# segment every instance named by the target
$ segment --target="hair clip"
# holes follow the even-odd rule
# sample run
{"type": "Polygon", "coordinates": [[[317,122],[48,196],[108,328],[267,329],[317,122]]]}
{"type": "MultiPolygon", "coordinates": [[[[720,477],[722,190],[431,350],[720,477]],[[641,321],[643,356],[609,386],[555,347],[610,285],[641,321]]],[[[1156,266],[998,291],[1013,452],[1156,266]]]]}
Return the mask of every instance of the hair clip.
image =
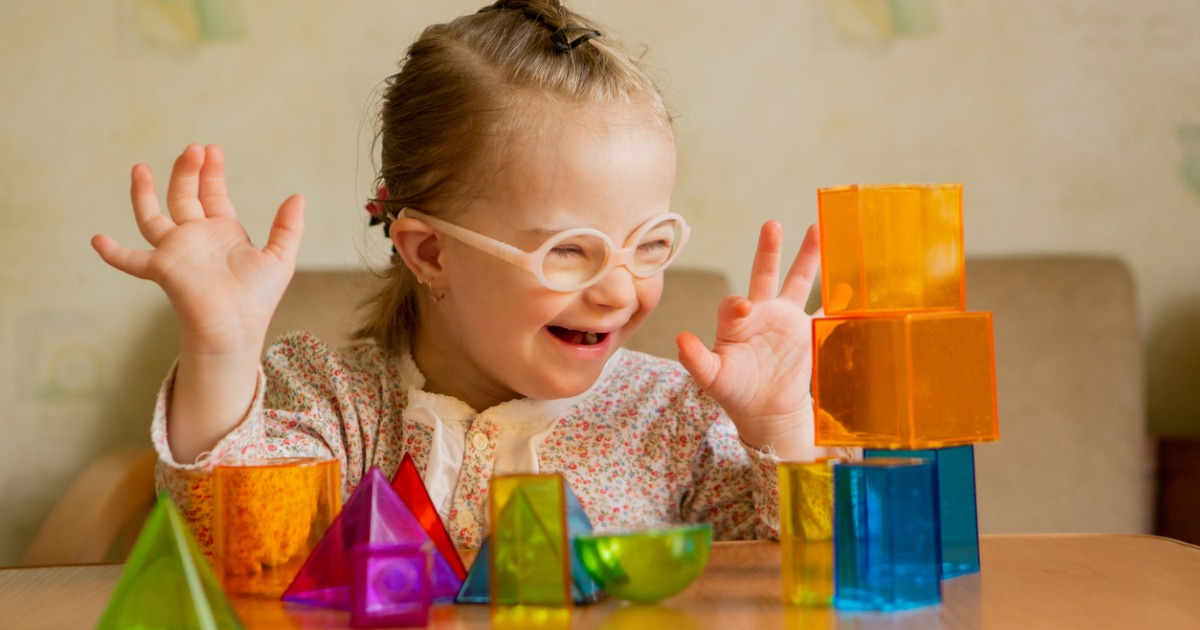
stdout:
{"type": "Polygon", "coordinates": [[[368,200],[364,207],[370,216],[369,224],[373,226],[385,222],[389,217],[384,202],[388,201],[388,195],[386,187],[380,186],[376,192],[375,197],[368,200]]]}
{"type": "Polygon", "coordinates": [[[556,30],[551,34],[551,41],[556,51],[560,53],[569,53],[580,45],[594,38],[601,36],[601,32],[594,29],[590,29],[568,28],[564,27],[556,30]],[[583,34],[572,40],[567,40],[567,31],[584,30],[583,34]]]}

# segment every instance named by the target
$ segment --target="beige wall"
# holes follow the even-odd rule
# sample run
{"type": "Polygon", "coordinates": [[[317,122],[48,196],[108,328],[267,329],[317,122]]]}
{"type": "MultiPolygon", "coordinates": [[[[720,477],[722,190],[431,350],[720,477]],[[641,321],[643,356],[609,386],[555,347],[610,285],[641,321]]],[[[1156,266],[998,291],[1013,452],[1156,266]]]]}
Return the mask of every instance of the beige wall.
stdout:
{"type": "MultiPolygon", "coordinates": [[[[960,181],[964,186],[968,254],[1059,251],[1108,253],[1129,261],[1137,276],[1154,424],[1164,432],[1200,432],[1200,6],[1190,0],[1129,3],[1123,0],[1015,0],[1003,3],[956,0],[744,0],[738,3],[673,0],[576,1],[640,48],[677,112],[681,166],[675,205],[696,227],[681,264],[720,268],[743,289],[759,223],[782,218],[795,248],[804,225],[815,220],[815,188],[853,182],[960,181]]],[[[16,561],[53,500],[92,457],[114,445],[144,442],[153,394],[175,351],[172,318],[158,290],[106,268],[87,246],[92,233],[108,232],[125,244],[141,246],[127,202],[128,168],[144,160],[164,174],[187,141],[220,143],[226,151],[232,192],[250,233],[261,242],[277,204],[291,191],[309,197],[308,232],[299,262],[306,267],[357,265],[380,258],[387,246],[375,230],[366,231],[361,206],[373,179],[370,140],[375,92],[421,26],[476,8],[482,1],[165,0],[8,0],[0,5],[0,456],[0,565],[16,561]]]]}

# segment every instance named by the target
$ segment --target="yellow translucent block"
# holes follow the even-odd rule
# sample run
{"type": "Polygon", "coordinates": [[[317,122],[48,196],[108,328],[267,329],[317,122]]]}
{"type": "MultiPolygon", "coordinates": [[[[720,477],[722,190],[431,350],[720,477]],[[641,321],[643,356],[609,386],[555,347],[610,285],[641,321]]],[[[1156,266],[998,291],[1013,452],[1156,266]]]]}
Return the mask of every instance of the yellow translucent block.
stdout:
{"type": "Polygon", "coordinates": [[[279,596],[283,593],[341,509],[341,486],[340,469],[337,460],[306,458],[278,458],[223,464],[214,467],[213,561],[217,574],[227,593],[279,596]]]}
{"type": "Polygon", "coordinates": [[[785,604],[816,606],[828,606],[832,601],[834,589],[833,560],[833,507],[834,493],[832,469],[834,458],[812,462],[781,462],[778,467],[780,506],[780,533],[782,568],[783,600],[785,604]]]}
{"type": "Polygon", "coordinates": [[[531,615],[527,621],[537,618],[559,619],[561,615],[540,608],[569,608],[573,605],[570,543],[568,537],[565,480],[559,473],[499,475],[490,480],[489,521],[491,525],[489,536],[489,595],[492,608],[507,606],[522,607],[531,615]]]}
{"type": "Polygon", "coordinates": [[[867,318],[817,318],[813,320],[814,359],[812,388],[816,414],[816,444],[830,446],[921,449],[994,441],[999,438],[995,382],[992,317],[990,312],[911,313],[867,318]]]}
{"type": "Polygon", "coordinates": [[[965,310],[964,267],[961,184],[895,185],[849,186],[818,189],[823,308],[827,315],[862,315],[906,311],[965,310]]]}

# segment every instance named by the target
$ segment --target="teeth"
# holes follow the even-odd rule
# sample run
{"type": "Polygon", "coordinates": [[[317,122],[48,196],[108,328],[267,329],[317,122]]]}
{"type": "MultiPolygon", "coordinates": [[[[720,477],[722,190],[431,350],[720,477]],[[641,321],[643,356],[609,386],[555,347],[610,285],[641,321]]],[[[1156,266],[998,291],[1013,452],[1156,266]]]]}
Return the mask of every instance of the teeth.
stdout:
{"type": "Polygon", "coordinates": [[[599,337],[597,333],[591,332],[586,332],[583,336],[583,343],[587,345],[593,345],[599,342],[599,337]]]}

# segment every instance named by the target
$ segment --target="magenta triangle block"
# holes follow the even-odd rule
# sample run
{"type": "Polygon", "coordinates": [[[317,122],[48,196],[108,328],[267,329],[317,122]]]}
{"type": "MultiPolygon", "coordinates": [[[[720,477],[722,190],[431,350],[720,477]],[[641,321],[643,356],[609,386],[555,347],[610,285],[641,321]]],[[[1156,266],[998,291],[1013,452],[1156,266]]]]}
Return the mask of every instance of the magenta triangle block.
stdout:
{"type": "MultiPolygon", "coordinates": [[[[352,552],[357,545],[377,546],[434,543],[418,520],[395,492],[378,468],[372,467],[312,552],[282,597],[285,601],[341,610],[351,610],[352,552]]],[[[434,559],[431,577],[431,596],[438,601],[449,601],[453,599],[462,583],[444,557],[438,553],[434,559]]]]}

